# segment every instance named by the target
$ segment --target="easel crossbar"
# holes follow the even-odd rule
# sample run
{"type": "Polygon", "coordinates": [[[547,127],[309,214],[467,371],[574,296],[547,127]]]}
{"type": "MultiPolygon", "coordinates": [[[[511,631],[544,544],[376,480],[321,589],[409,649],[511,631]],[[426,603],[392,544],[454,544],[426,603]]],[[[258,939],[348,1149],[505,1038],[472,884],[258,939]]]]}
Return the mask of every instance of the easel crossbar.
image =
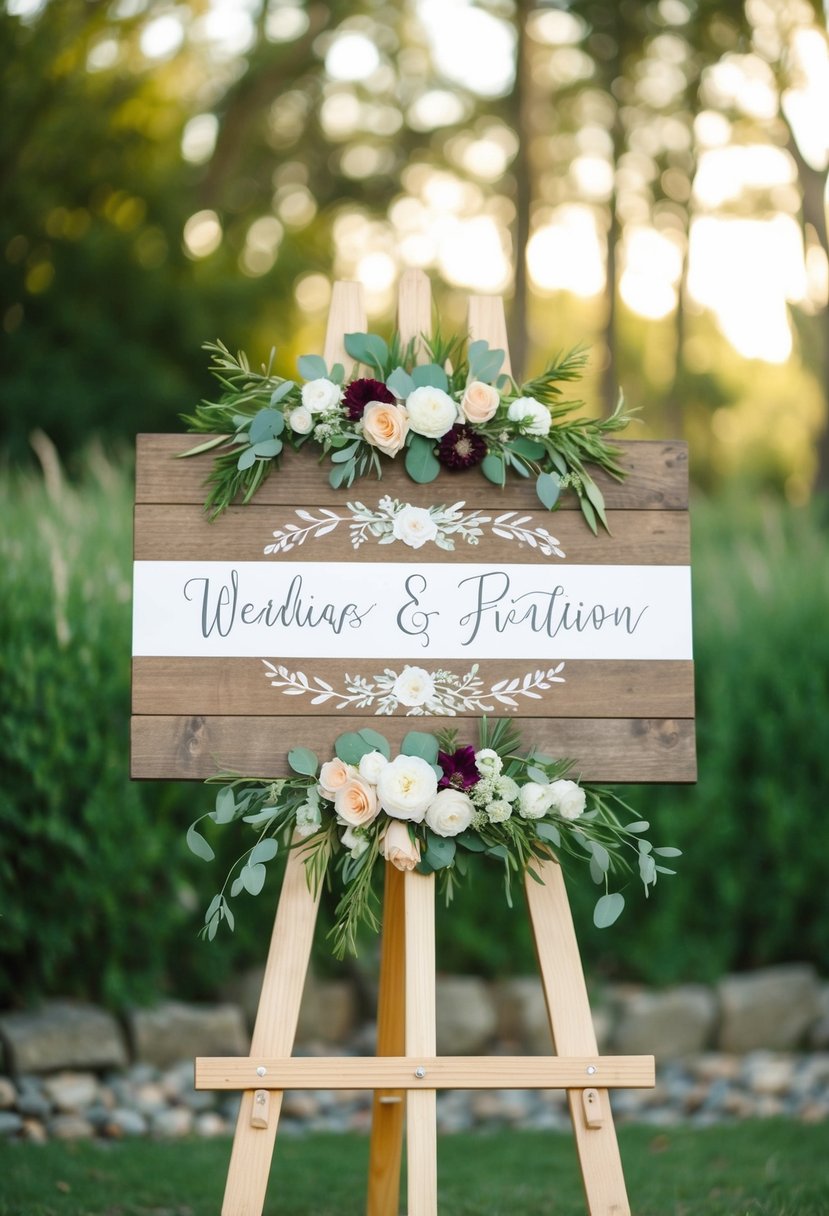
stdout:
{"type": "Polygon", "coordinates": [[[654,1056],[590,1056],[578,1057],[452,1056],[432,1057],[400,1056],[396,1057],[316,1057],[312,1058],[232,1057],[197,1058],[195,1072],[195,1089],[222,1090],[349,1089],[398,1089],[405,1090],[522,1088],[529,1089],[646,1088],[655,1085],[654,1056]]]}

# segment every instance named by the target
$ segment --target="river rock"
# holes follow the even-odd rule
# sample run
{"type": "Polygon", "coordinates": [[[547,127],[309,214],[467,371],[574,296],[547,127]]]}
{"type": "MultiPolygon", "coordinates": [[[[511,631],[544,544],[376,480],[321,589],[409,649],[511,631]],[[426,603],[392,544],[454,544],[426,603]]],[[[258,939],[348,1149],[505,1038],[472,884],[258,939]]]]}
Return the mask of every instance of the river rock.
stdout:
{"type": "Polygon", "coordinates": [[[81,1115],[65,1113],[56,1116],[48,1123],[48,1133],[51,1138],[67,1141],[89,1139],[94,1136],[94,1128],[90,1121],[81,1115]]]}
{"type": "Polygon", "coordinates": [[[118,1139],[142,1136],[147,1132],[148,1124],[147,1119],[138,1111],[127,1108],[117,1108],[108,1113],[107,1120],[103,1130],[107,1136],[118,1139]]]}
{"type": "MultiPolygon", "coordinates": [[[[358,1004],[354,986],[350,981],[341,979],[323,980],[308,972],[302,998],[296,1038],[299,1043],[343,1044],[350,1040],[356,1028],[358,1004]]],[[[261,992],[264,968],[256,967],[237,975],[225,989],[225,996],[242,1007],[249,1027],[254,1025],[261,992]]]]}
{"type": "Polygon", "coordinates": [[[452,1055],[477,1054],[483,1051],[494,1035],[497,1024],[495,1007],[490,988],[483,980],[472,976],[447,976],[438,978],[436,988],[437,1054],[452,1055]]]}
{"type": "Polygon", "coordinates": [[[48,1078],[43,1083],[43,1092],[57,1110],[62,1113],[80,1112],[94,1103],[99,1097],[99,1084],[95,1076],[89,1073],[62,1072],[48,1078]]]}
{"type": "MultiPolygon", "coordinates": [[[[554,1051],[546,1003],[540,978],[533,976],[523,976],[505,980],[495,986],[495,999],[497,1011],[497,1033],[499,1039],[519,1044],[532,1054],[549,1055],[554,1051]]],[[[600,1052],[607,1046],[611,1028],[611,1016],[609,1010],[600,1004],[590,1010],[600,1052]]]]}
{"type": "Polygon", "coordinates": [[[819,1014],[809,1033],[809,1042],[810,1046],[822,1051],[829,1049],[829,984],[822,983],[819,990],[818,999],[819,1014]]]}
{"type": "Polygon", "coordinates": [[[4,1047],[8,1064],[13,1073],[45,1073],[65,1069],[102,1069],[110,1067],[122,1068],[128,1061],[123,1035],[115,1019],[104,1010],[94,1006],[66,1001],[50,1001],[35,1010],[0,1014],[0,1041],[4,1047]]]}
{"type": "Polygon", "coordinates": [[[163,1069],[179,1060],[200,1056],[246,1056],[250,1047],[242,1009],[235,1005],[197,1005],[171,1001],[148,1009],[138,1009],[130,1011],[127,1020],[130,1037],[136,1061],[163,1069]]]}
{"type": "Polygon", "coordinates": [[[173,1107],[153,1114],[151,1125],[152,1135],[166,1139],[176,1139],[184,1137],[190,1134],[193,1128],[194,1118],[192,1111],[184,1107],[173,1107]]]}
{"type": "Polygon", "coordinates": [[[7,1110],[15,1106],[18,1095],[17,1088],[11,1080],[5,1077],[0,1076],[0,1110],[7,1110]]]}
{"type": "Polygon", "coordinates": [[[744,1053],[759,1049],[782,1051],[796,1049],[820,1015],[819,985],[814,969],[809,965],[794,964],[762,969],[752,973],[727,976],[718,985],[721,1017],[719,1035],[719,1046],[723,1051],[744,1053]]]}
{"type": "Polygon", "coordinates": [[[707,1044],[713,1029],[716,1017],[716,1006],[712,991],[700,985],[684,985],[661,991],[641,991],[632,993],[620,1002],[613,1040],[615,1050],[621,1055],[652,1054],[661,1060],[680,1058],[701,1051],[707,1044]]]}
{"type": "Polygon", "coordinates": [[[23,1119],[19,1114],[3,1109],[0,1113],[0,1138],[5,1138],[17,1135],[23,1128],[23,1119]]]}

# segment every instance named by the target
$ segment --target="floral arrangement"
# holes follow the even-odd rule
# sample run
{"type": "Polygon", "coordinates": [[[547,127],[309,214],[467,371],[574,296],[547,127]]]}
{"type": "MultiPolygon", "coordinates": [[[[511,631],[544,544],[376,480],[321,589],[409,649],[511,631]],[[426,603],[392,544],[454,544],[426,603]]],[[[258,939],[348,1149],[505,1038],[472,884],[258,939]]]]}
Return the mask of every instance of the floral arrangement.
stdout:
{"type": "Polygon", "coordinates": [[[248,503],[288,446],[297,449],[309,444],[332,463],[328,479],[333,487],[350,487],[356,479],[370,473],[382,478],[384,458],[401,458],[410,477],[420,485],[433,481],[442,469],[454,472],[478,466],[488,480],[503,487],[509,470],[522,477],[533,477],[539,501],[552,511],[566,487],[576,493],[585,519],[592,530],[607,525],[603,495],[586,466],[597,466],[616,478],[623,477],[615,449],[605,437],[624,428],[630,419],[621,398],[610,417],[600,420],[572,416],[582,403],[563,399],[561,385],[581,377],[587,354],[581,347],[554,359],[540,376],[520,386],[502,371],[504,351],[490,348],[486,342],[436,338],[427,344],[430,362],[415,364],[415,342],[403,346],[396,335],[390,344],[374,333],[345,334],[345,351],[373,374],[348,378],[342,363],[329,368],[321,356],[305,355],[298,360],[299,381],[284,379],[272,373],[272,361],[257,374],[242,351],[234,357],[222,343],[209,343],[211,370],[224,390],[218,402],[203,402],[185,421],[192,431],[219,433],[182,455],[190,456],[218,448],[205,506],[213,519],[239,497],[248,503]]]}
{"type": "Polygon", "coordinates": [[[257,896],[264,886],[267,864],[290,847],[302,849],[309,886],[316,891],[334,862],[342,887],[332,934],[334,955],[356,952],[356,935],[361,924],[378,929],[378,898],[373,884],[378,860],[385,859],[400,870],[439,874],[448,904],[474,855],[492,858],[503,866],[507,903],[513,878],[535,875],[533,862],[551,857],[583,860],[594,883],[603,890],[593,910],[596,927],[609,927],[624,909],[624,895],[610,887],[612,878],[637,871],[647,895],[659,875],[675,873],[656,859],[680,856],[677,848],[655,847],[645,837],[649,823],[633,818],[633,811],[610,790],[572,780],[570,762],[521,748],[521,740],[510,719],[481,719],[479,747],[457,745],[455,732],[409,732],[394,758],[388,741],[372,728],[341,734],[335,743],[335,756],[322,763],[309,748],[295,748],[287,754],[292,776],[271,781],[223,773],[212,780],[220,784],[214,808],[188,829],[189,849],[207,861],[215,854],[198,826],[205,818],[221,825],[241,820],[255,833],[256,839],[235,863],[206,911],[203,932],[211,941],[223,920],[233,930],[234,916],[228,901],[244,891],[257,896]]]}

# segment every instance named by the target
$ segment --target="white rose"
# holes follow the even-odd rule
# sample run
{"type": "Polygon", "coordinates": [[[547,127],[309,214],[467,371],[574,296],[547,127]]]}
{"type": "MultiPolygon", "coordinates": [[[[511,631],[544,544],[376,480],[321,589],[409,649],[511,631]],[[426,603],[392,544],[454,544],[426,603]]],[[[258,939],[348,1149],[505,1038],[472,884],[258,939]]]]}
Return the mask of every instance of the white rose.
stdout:
{"type": "Polygon", "coordinates": [[[458,420],[458,406],[446,392],[434,387],[426,386],[415,389],[407,398],[405,405],[411,430],[428,438],[439,438],[446,434],[458,420]]]}
{"type": "Polygon", "coordinates": [[[471,799],[461,791],[453,788],[447,788],[438,792],[427,808],[425,818],[427,826],[438,835],[445,837],[455,836],[464,831],[470,826],[474,812],[474,808],[471,799]]]}
{"type": "Polygon", "coordinates": [[[511,817],[512,809],[508,801],[497,800],[492,802],[487,806],[486,811],[487,816],[490,823],[498,823],[506,821],[511,817]]]}
{"type": "Polygon", "coordinates": [[[422,822],[427,808],[437,794],[437,778],[431,765],[420,757],[400,755],[384,767],[379,776],[377,791],[382,808],[393,818],[422,822]]]}
{"type": "Polygon", "coordinates": [[[551,783],[549,787],[551,808],[557,812],[561,817],[570,820],[577,819],[584,812],[586,805],[586,796],[583,789],[574,781],[561,779],[551,783]]]}
{"type": "Polygon", "coordinates": [[[550,433],[551,425],[551,416],[547,407],[532,397],[524,397],[513,400],[508,407],[508,418],[515,422],[521,423],[523,432],[530,435],[544,436],[550,433]]]}
{"type": "Polygon", "coordinates": [[[303,405],[293,409],[288,417],[288,422],[291,429],[298,434],[308,434],[312,429],[314,424],[312,412],[303,405]]]}
{"type": "Polygon", "coordinates": [[[308,382],[303,385],[301,392],[302,404],[312,415],[323,413],[338,405],[342,397],[343,392],[342,388],[327,378],[320,378],[308,382]]]}
{"type": "Polygon", "coordinates": [[[393,529],[394,537],[415,549],[419,549],[427,542],[435,539],[438,533],[437,524],[428,509],[407,505],[394,516],[393,529]]]}
{"type": "Polygon", "coordinates": [[[364,755],[359,762],[359,774],[366,781],[375,786],[383,769],[388,763],[388,759],[380,752],[374,751],[364,755]]]}
{"type": "Polygon", "coordinates": [[[360,834],[352,827],[348,826],[343,832],[341,836],[341,842],[344,848],[348,849],[352,858],[356,860],[365,853],[369,846],[369,841],[364,835],[360,834]]]}
{"type": "Polygon", "coordinates": [[[409,707],[418,707],[427,703],[434,694],[435,689],[434,680],[430,673],[419,667],[413,666],[406,666],[396,680],[392,689],[393,694],[400,704],[409,707]]]}
{"type": "Polygon", "coordinates": [[[502,761],[496,750],[489,748],[479,750],[475,754],[475,763],[478,770],[482,777],[489,778],[493,778],[499,775],[502,769],[502,761]]]}
{"type": "Polygon", "coordinates": [[[528,819],[534,819],[541,818],[550,808],[550,786],[531,782],[521,787],[519,797],[519,812],[522,817],[528,819]]]}

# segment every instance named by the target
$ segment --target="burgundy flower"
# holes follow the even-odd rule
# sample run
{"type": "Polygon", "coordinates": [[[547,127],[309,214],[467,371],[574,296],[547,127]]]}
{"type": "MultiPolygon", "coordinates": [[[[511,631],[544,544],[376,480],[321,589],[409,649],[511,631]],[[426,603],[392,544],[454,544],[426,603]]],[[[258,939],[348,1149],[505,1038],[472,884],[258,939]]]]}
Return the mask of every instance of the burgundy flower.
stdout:
{"type": "Polygon", "coordinates": [[[438,789],[452,788],[464,791],[478,783],[481,778],[475,762],[475,750],[471,745],[458,748],[452,755],[439,751],[438,762],[443,771],[443,777],[438,780],[438,789]]]}
{"type": "Polygon", "coordinates": [[[458,470],[472,467],[480,463],[487,454],[486,441],[468,425],[456,424],[440,440],[437,453],[439,462],[451,470],[458,470]]]}
{"type": "Polygon", "coordinates": [[[396,400],[395,396],[382,382],[369,378],[361,378],[352,382],[345,391],[342,401],[348,417],[352,421],[357,421],[361,419],[366,406],[373,401],[377,401],[394,404],[396,400]]]}

